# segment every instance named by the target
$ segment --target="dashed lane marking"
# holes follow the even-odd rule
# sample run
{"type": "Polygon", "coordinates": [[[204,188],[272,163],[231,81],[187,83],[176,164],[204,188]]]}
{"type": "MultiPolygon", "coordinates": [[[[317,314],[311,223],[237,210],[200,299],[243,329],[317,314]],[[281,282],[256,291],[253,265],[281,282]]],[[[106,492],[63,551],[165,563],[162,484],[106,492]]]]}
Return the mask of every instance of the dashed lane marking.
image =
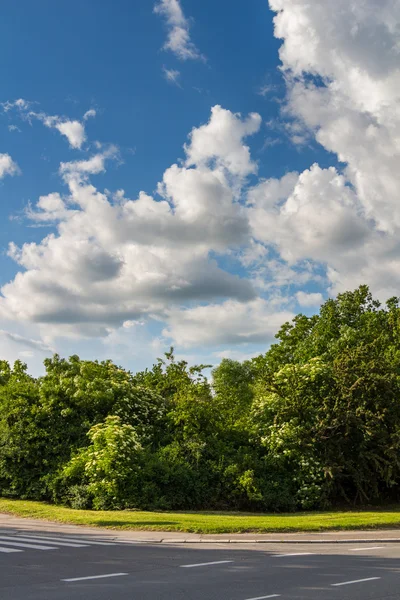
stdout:
{"type": "Polygon", "coordinates": [[[355,580],[331,584],[331,586],[335,587],[348,585],[360,583],[368,582],[381,579],[381,577],[372,577],[368,578],[356,580],[355,580]]]}
{"type": "Polygon", "coordinates": [[[109,574],[100,575],[92,576],[87,576],[83,577],[75,578],[62,579],[61,581],[68,582],[66,583],[81,581],[92,580],[97,579],[101,579],[115,577],[125,576],[130,575],[127,573],[113,573],[109,574]]]}
{"type": "Polygon", "coordinates": [[[207,566],[223,564],[232,563],[235,561],[231,560],[224,560],[222,561],[216,561],[204,563],[192,564],[184,565],[180,565],[181,568],[191,568],[207,566]]]}
{"type": "Polygon", "coordinates": [[[254,598],[246,599],[249,600],[264,600],[272,598],[280,597],[280,594],[273,594],[271,595],[263,596],[254,598]]]}
{"type": "Polygon", "coordinates": [[[277,554],[272,556],[276,558],[281,557],[292,557],[303,556],[314,555],[314,553],[309,552],[306,552],[302,553],[295,553],[277,554]]]}

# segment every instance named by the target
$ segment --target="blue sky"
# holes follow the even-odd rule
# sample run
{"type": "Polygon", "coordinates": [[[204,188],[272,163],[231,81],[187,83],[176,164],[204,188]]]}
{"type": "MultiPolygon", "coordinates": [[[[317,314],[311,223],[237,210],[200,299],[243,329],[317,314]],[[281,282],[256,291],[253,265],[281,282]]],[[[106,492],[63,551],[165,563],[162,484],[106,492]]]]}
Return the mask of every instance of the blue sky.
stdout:
{"type": "Polygon", "coordinates": [[[326,297],[367,282],[381,299],[397,293],[399,280],[397,238],[397,184],[398,62],[394,58],[398,41],[399,1],[383,0],[380,12],[371,0],[360,10],[357,2],[320,0],[313,11],[305,0],[240,0],[78,1],[23,0],[0,7],[1,66],[2,70],[0,172],[1,249],[0,266],[0,352],[8,360],[23,358],[36,373],[45,355],[55,351],[101,359],[109,357],[133,369],[144,367],[173,343],[181,357],[217,363],[224,355],[240,359],[265,351],[281,323],[300,311],[312,314],[326,297]],[[149,199],[137,202],[142,190],[149,199]]]}

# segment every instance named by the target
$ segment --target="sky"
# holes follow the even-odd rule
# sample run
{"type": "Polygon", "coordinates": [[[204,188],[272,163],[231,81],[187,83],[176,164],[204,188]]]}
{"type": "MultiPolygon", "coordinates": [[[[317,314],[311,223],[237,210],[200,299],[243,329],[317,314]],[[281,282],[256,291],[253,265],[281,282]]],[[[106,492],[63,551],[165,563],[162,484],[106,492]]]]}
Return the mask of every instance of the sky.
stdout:
{"type": "Polygon", "coordinates": [[[133,371],[148,367],[172,345],[181,359],[215,365],[224,357],[242,360],[266,352],[280,326],[300,312],[311,316],[326,299],[365,283],[381,301],[400,294],[400,0],[237,0],[36,0],[21,0],[0,6],[1,79],[0,110],[0,358],[25,361],[33,374],[41,374],[43,359],[53,353],[103,360],[108,358],[133,371]]]}

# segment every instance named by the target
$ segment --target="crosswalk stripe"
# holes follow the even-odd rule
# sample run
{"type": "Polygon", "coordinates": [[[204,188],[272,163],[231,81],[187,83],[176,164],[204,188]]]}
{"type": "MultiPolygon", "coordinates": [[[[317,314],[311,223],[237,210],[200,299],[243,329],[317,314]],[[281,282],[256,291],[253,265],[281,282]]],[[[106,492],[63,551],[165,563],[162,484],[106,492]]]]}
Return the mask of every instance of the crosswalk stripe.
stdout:
{"type": "MultiPolygon", "coordinates": [[[[40,543],[44,541],[39,538],[28,537],[24,536],[0,536],[0,544],[2,539],[18,541],[36,543],[36,542],[40,543]]],[[[76,548],[83,547],[87,547],[89,544],[68,543],[63,541],[53,541],[52,539],[51,544],[53,545],[69,547],[76,548]]]]}
{"type": "Polygon", "coordinates": [[[22,550],[11,548],[0,547],[0,553],[10,553],[21,552],[24,550],[22,550]]]}
{"type": "Polygon", "coordinates": [[[64,537],[48,536],[44,536],[40,534],[36,535],[28,534],[24,534],[24,537],[34,538],[38,540],[42,540],[50,542],[54,540],[55,541],[59,540],[61,541],[81,543],[82,542],[86,544],[93,545],[107,546],[116,545],[114,542],[95,541],[90,539],[76,538],[64,537]]]}
{"type": "Polygon", "coordinates": [[[10,542],[2,540],[1,538],[0,543],[5,546],[14,546],[26,548],[30,549],[45,550],[54,550],[58,549],[58,548],[50,546],[40,545],[35,544],[18,542],[14,541],[10,542]]]}

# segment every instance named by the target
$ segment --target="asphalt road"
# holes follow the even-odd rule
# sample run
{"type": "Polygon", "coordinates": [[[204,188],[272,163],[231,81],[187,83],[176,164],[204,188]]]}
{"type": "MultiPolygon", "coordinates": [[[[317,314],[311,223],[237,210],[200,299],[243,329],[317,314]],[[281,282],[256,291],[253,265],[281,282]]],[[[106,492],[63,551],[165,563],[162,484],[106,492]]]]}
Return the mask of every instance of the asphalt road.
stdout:
{"type": "Polygon", "coordinates": [[[98,535],[68,535],[57,532],[56,528],[53,532],[14,531],[0,530],[0,600],[236,600],[258,600],[270,598],[301,600],[367,600],[400,599],[400,544],[333,544],[329,545],[265,544],[244,545],[234,544],[159,545],[113,542],[98,535]]]}

